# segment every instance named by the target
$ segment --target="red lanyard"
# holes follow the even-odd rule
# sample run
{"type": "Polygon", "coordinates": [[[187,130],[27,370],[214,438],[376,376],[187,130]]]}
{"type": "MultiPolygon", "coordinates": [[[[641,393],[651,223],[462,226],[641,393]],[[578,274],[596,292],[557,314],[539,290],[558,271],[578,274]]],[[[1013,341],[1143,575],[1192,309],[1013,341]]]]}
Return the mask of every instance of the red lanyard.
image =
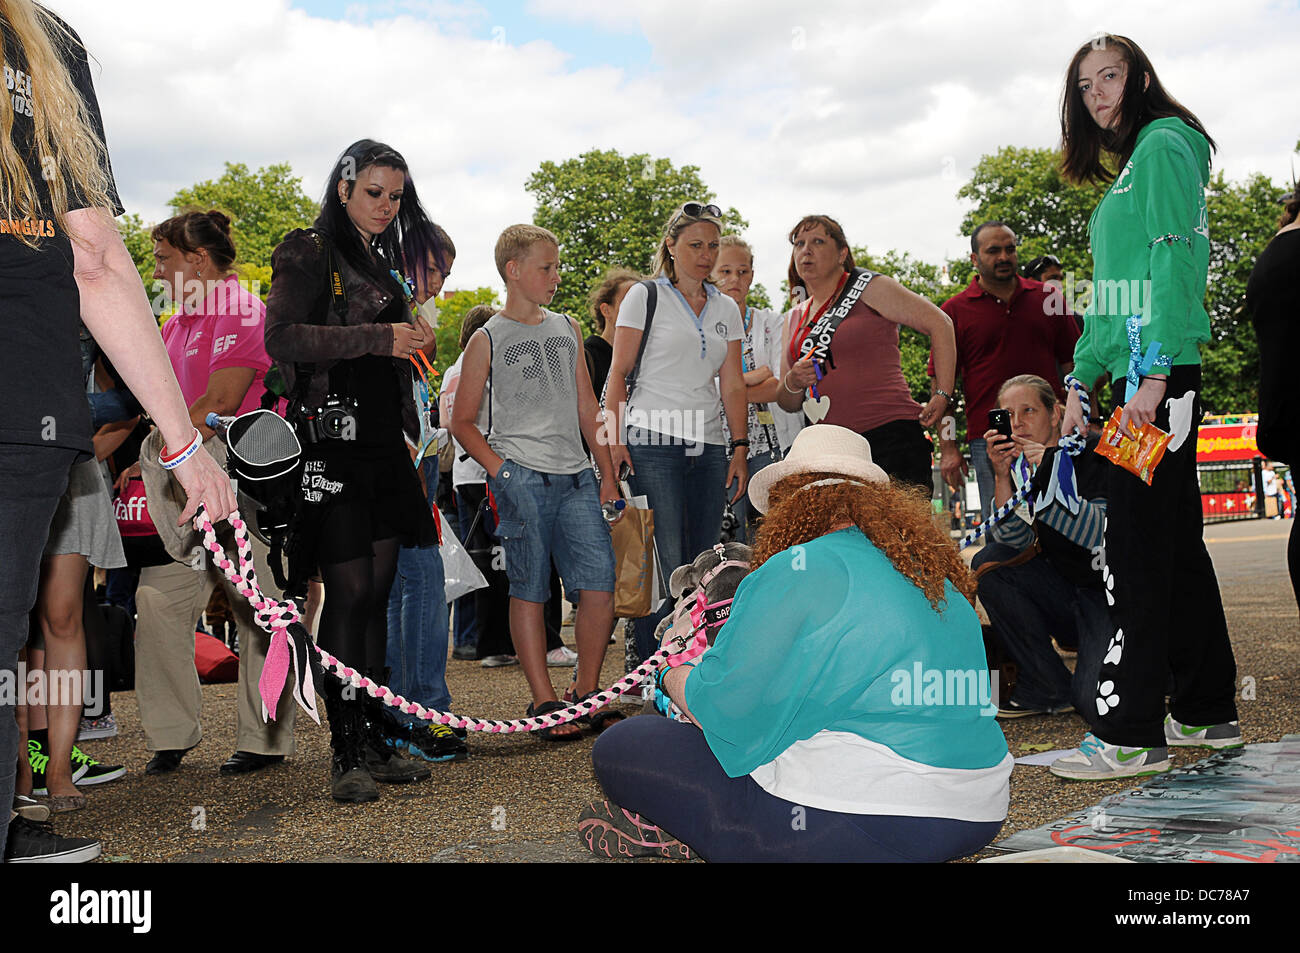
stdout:
{"type": "MultiPolygon", "coordinates": [[[[833,302],[838,299],[840,291],[849,276],[849,272],[845,271],[832,294],[812,318],[805,323],[802,319],[790,341],[790,358],[791,366],[798,362],[801,345],[810,333],[812,328],[825,313],[833,302]]],[[[805,317],[811,312],[812,302],[810,298],[805,313],[805,317]]]]}

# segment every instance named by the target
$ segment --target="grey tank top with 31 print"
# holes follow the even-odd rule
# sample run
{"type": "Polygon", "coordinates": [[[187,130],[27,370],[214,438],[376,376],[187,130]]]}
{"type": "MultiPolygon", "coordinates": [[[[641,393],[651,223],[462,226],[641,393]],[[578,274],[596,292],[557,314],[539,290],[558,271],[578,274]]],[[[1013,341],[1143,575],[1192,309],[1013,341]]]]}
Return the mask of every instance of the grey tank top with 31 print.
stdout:
{"type": "Polygon", "coordinates": [[[565,316],[543,309],[543,322],[530,326],[498,313],[483,326],[491,342],[491,369],[480,407],[478,422],[493,450],[502,457],[542,473],[565,474],[578,473],[590,465],[581,443],[576,383],[577,362],[582,358],[582,344],[565,316]]]}

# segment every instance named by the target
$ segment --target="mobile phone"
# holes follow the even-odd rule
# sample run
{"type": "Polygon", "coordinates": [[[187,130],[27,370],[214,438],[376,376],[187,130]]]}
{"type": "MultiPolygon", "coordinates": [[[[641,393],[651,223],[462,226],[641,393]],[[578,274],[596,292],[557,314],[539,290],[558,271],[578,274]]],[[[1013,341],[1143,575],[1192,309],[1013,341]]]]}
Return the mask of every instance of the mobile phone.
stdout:
{"type": "Polygon", "coordinates": [[[1010,439],[1012,436],[1012,432],[1009,411],[1000,408],[988,411],[988,424],[990,430],[995,430],[1004,437],[1010,439]]]}
{"type": "Polygon", "coordinates": [[[625,461],[620,466],[618,471],[617,480],[621,482],[627,481],[631,473],[630,465],[625,461]]]}

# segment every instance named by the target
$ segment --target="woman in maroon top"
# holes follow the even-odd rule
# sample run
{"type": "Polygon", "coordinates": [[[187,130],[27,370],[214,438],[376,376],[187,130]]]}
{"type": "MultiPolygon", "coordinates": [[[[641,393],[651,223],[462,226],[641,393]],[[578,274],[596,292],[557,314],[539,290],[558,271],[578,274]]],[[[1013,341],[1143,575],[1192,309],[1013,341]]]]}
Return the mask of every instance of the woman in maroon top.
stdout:
{"type": "Polygon", "coordinates": [[[955,381],[956,346],[951,320],[935,306],[889,277],[855,267],[851,250],[839,224],[829,216],[811,215],[801,220],[789,234],[793,248],[789,271],[791,293],[800,303],[783,345],[782,384],[777,403],[790,413],[802,408],[811,423],[831,423],[861,433],[871,444],[874,460],[893,478],[932,491],[932,445],[924,430],[937,425],[949,409],[955,381]],[[936,391],[924,407],[914,401],[902,372],[898,338],[900,323],[928,335],[935,362],[936,391]]]}

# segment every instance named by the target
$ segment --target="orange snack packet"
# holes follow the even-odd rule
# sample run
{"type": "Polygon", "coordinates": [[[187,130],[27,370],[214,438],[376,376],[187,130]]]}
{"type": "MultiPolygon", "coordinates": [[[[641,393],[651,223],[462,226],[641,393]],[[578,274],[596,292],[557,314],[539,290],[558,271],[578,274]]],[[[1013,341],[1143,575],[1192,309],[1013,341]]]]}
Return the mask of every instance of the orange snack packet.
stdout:
{"type": "Polygon", "coordinates": [[[1104,427],[1095,451],[1115,464],[1131,472],[1150,485],[1154,471],[1160,462],[1171,439],[1171,435],[1150,424],[1146,424],[1139,430],[1137,439],[1128,438],[1119,428],[1122,408],[1116,408],[1104,427]]]}

